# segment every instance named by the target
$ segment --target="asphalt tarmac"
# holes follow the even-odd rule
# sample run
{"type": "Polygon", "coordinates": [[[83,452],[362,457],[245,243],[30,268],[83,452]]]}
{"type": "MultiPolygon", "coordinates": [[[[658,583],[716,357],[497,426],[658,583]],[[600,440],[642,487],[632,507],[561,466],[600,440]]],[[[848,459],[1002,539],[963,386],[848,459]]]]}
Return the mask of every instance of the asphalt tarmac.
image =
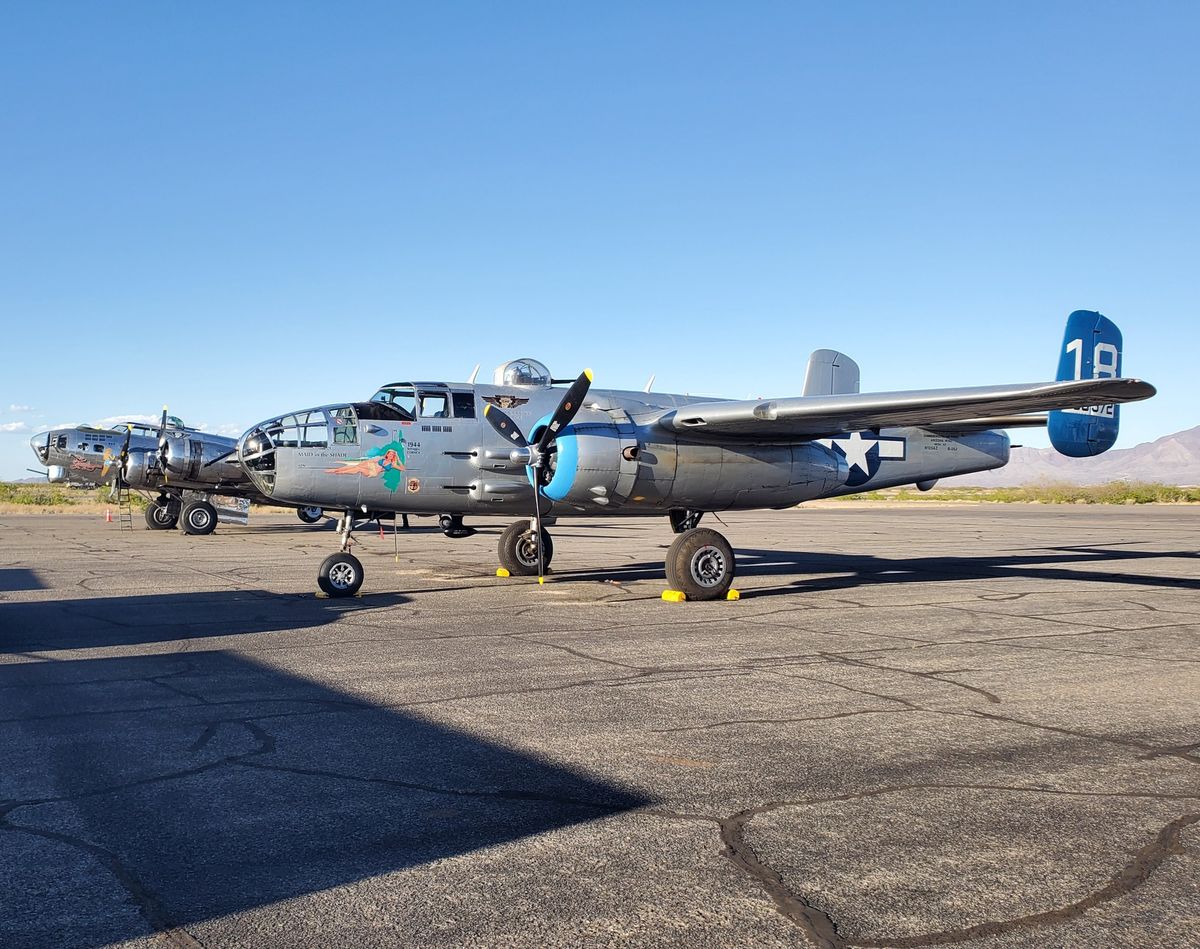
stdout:
{"type": "Polygon", "coordinates": [[[427,526],[398,534],[359,533],[367,577],[362,597],[342,601],[314,597],[316,567],[335,546],[335,534],[274,515],[203,538],[120,528],[93,516],[0,516],[0,946],[35,946],[809,946],[1198,946],[1200,935],[1200,507],[833,506],[725,516],[739,562],[740,602],[669,604],[660,599],[668,524],[610,519],[557,524],[555,571],[546,586],[493,576],[498,523],[469,539],[449,540],[427,526]]]}

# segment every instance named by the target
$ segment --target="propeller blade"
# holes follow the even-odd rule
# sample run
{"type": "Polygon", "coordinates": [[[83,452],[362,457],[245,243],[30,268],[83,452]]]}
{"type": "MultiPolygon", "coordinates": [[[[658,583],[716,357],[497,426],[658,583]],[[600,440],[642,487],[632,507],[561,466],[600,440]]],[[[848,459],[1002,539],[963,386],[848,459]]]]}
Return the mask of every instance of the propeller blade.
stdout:
{"type": "Polygon", "coordinates": [[[168,415],[168,407],[164,403],[158,435],[158,454],[159,468],[162,474],[164,484],[168,482],[168,466],[167,462],[169,453],[169,443],[166,437],[166,431],[168,415]]]}
{"type": "Polygon", "coordinates": [[[517,448],[522,449],[528,448],[529,444],[525,436],[517,425],[506,413],[491,404],[487,404],[484,409],[484,415],[495,431],[508,440],[517,448]]]}
{"type": "Polygon", "coordinates": [[[538,441],[538,450],[544,455],[551,441],[576,415],[591,385],[593,374],[590,369],[585,369],[577,379],[569,386],[538,441]]]}

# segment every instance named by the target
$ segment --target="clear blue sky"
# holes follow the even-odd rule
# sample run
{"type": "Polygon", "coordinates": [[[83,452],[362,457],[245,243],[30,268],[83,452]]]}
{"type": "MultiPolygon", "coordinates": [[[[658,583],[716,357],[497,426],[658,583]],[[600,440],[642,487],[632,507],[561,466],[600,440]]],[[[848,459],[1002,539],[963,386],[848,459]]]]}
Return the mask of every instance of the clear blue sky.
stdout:
{"type": "Polygon", "coordinates": [[[591,365],[601,386],[640,388],[653,372],[659,389],[735,396],[797,394],[809,350],[841,347],[861,362],[864,390],[1048,380],[1068,311],[1101,309],[1126,331],[1126,373],[1155,381],[1161,395],[1125,411],[1121,447],[1200,423],[1197,335],[1200,331],[1200,4],[1182,3],[724,3],[80,3],[27,1],[0,7],[0,429],[0,476],[18,477],[32,461],[27,432],[60,422],[157,411],[164,401],[188,422],[235,429],[288,409],[369,395],[381,382],[408,377],[458,379],[517,355],[536,355],[564,376],[591,365]]]}

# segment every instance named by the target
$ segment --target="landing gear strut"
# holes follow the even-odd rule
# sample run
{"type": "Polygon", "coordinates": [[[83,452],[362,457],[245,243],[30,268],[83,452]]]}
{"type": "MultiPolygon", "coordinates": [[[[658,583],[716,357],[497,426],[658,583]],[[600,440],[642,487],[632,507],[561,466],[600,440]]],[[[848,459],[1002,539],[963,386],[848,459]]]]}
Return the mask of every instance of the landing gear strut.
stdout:
{"type": "Polygon", "coordinates": [[[672,530],[677,534],[697,528],[704,512],[690,509],[670,509],[668,514],[672,530]]]}
{"type": "Polygon", "coordinates": [[[688,600],[712,600],[725,598],[735,576],[735,557],[731,546],[723,535],[711,529],[693,528],[678,535],[669,548],[666,560],[666,574],[670,588],[685,593],[688,600]]]}
{"type": "Polygon", "coordinates": [[[365,576],[362,564],[353,554],[349,553],[354,525],[353,515],[347,511],[340,520],[338,531],[341,536],[341,550],[325,559],[320,567],[318,575],[318,586],[327,595],[332,598],[353,596],[361,587],[365,576]]]}
{"type": "Polygon", "coordinates": [[[155,501],[151,501],[147,506],[145,513],[145,517],[148,528],[152,530],[165,530],[174,529],[177,525],[180,513],[180,506],[177,500],[166,495],[160,495],[155,501]]]}
{"type": "MultiPolygon", "coordinates": [[[[498,546],[498,555],[501,566],[508,570],[512,575],[533,576],[538,575],[538,541],[531,520],[522,520],[513,523],[502,533],[498,546]]],[[[543,550],[543,565],[548,568],[553,555],[553,545],[550,533],[543,528],[541,532],[541,543],[543,550]]]]}

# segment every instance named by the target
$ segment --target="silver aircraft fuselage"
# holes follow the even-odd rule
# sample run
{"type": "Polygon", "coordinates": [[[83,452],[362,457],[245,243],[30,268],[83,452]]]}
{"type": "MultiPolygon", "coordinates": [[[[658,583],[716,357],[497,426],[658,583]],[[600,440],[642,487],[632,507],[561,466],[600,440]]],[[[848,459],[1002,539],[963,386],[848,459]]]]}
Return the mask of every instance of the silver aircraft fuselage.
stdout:
{"type": "MultiPolygon", "coordinates": [[[[555,438],[542,512],[557,515],[660,515],[679,509],[712,512],[734,509],[782,508],[806,501],[996,468],[1008,462],[1010,442],[1003,430],[947,434],[916,427],[840,433],[819,439],[738,439],[707,437],[700,431],[675,432],[659,423],[666,412],[705,400],[684,395],[592,389],[571,424],[555,438]]],[[[382,388],[370,401],[316,408],[262,422],[241,436],[237,456],[259,492],[275,501],[351,511],[528,516],[535,496],[526,466],[510,457],[511,446],[484,420],[484,408],[491,403],[504,411],[533,441],[564,393],[546,380],[539,385],[396,383],[382,388]]]]}
{"type": "Polygon", "coordinates": [[[47,466],[49,480],[53,483],[109,485],[120,472],[120,456],[128,432],[129,436],[128,458],[122,475],[125,486],[140,491],[170,490],[175,491],[195,490],[212,494],[262,499],[237,462],[235,452],[236,440],[177,426],[164,431],[167,442],[165,478],[160,463],[158,430],[144,424],[132,424],[132,428],[122,425],[109,429],[81,426],[57,429],[35,435],[30,444],[41,463],[47,466]]]}

